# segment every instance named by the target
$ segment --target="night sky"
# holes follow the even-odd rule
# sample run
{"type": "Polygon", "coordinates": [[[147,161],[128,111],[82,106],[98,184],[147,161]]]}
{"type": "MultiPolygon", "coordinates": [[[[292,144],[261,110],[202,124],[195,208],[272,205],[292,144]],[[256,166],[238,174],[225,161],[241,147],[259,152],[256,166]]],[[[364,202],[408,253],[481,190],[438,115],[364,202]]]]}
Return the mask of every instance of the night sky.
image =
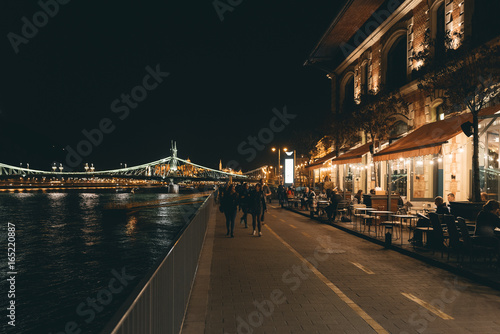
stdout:
{"type": "MultiPolygon", "coordinates": [[[[170,141],[176,139],[180,157],[210,167],[217,167],[220,160],[238,160],[244,170],[275,162],[276,158],[271,152],[271,146],[290,146],[293,134],[300,127],[317,127],[330,111],[330,82],[320,70],[302,65],[335,16],[342,1],[245,1],[223,13],[224,21],[220,20],[211,0],[197,1],[92,1],[62,0],[57,13],[43,22],[44,17],[36,14],[42,8],[34,1],[8,0],[0,3],[1,50],[0,75],[0,162],[16,165],[30,163],[30,167],[47,170],[53,161],[67,163],[67,146],[76,150],[78,143],[87,138],[81,131],[98,128],[103,119],[109,119],[102,138],[95,137],[99,144],[91,146],[91,152],[81,156],[81,162],[93,162],[97,169],[117,168],[122,161],[130,165],[152,161],[169,155],[170,141]],[[257,135],[273,118],[273,108],[282,111],[285,105],[289,114],[297,115],[253,160],[247,161],[251,154],[241,155],[237,147],[251,135],[257,135]],[[163,74],[158,84],[152,77],[146,82],[151,87],[143,101],[128,106],[120,99],[138,86],[143,86],[143,78],[158,67],[163,74]],[[41,23],[37,33],[28,30],[33,36],[18,43],[16,53],[9,36],[23,36],[24,17],[33,24],[33,14],[41,23]]],[[[138,94],[146,90],[138,88],[134,91],[138,94]]],[[[82,164],[73,168],[82,171],[82,164]]]]}

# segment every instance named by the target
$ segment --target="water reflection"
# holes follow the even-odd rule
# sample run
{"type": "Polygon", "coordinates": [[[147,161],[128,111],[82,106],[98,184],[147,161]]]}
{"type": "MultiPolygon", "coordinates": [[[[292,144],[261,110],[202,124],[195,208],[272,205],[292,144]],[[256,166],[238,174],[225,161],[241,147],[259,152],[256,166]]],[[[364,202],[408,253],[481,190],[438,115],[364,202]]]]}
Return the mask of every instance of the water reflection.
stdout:
{"type": "MultiPolygon", "coordinates": [[[[84,333],[99,332],[101,327],[111,316],[133,287],[116,297],[111,305],[98,314],[94,322],[88,324],[75,314],[75,308],[88,297],[92,297],[108,283],[111,269],[119,269],[126,266],[128,272],[139,277],[137,281],[165,254],[176,235],[185,223],[181,206],[159,207],[150,207],[138,209],[135,213],[120,219],[103,220],[103,208],[110,204],[124,204],[163,200],[171,198],[176,195],[162,194],[131,194],[127,193],[111,194],[6,193],[0,195],[0,220],[15,223],[19,238],[17,242],[17,260],[19,264],[18,290],[16,294],[16,302],[19,318],[24,320],[15,328],[18,333],[57,333],[63,331],[65,322],[76,321],[84,333]]],[[[0,260],[0,271],[7,272],[6,263],[0,260]]],[[[6,332],[6,322],[1,322],[0,333],[6,332]]],[[[6,291],[6,281],[1,281],[0,291],[6,291]]],[[[6,239],[5,229],[0,229],[0,238],[6,239]]],[[[3,253],[6,244],[0,243],[3,253]]],[[[0,299],[0,307],[3,307],[4,299],[0,299]]]]}
{"type": "Polygon", "coordinates": [[[128,217],[128,222],[126,226],[126,233],[128,236],[132,236],[134,233],[136,229],[137,219],[135,216],[136,215],[132,215],[128,217]]]}

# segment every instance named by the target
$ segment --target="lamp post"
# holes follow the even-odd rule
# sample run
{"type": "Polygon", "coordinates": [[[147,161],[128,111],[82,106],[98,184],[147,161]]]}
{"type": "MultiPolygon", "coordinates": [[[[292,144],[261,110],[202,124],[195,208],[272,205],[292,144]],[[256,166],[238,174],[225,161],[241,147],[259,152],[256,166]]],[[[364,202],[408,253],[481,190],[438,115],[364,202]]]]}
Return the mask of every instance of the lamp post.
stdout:
{"type": "Polygon", "coordinates": [[[278,184],[281,180],[281,167],[282,169],[281,162],[280,153],[282,149],[285,152],[287,152],[287,148],[277,148],[273,147],[272,150],[273,152],[278,151],[278,163],[276,171],[276,175],[278,180],[278,184]]]}

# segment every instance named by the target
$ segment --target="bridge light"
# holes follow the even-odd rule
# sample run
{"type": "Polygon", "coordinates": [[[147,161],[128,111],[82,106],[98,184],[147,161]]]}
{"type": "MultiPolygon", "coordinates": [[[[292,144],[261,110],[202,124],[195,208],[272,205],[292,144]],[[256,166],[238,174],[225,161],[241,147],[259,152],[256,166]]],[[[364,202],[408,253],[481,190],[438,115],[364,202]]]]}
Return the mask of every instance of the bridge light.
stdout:
{"type": "Polygon", "coordinates": [[[272,149],[272,152],[275,152],[276,150],[276,148],[274,146],[272,149]]]}

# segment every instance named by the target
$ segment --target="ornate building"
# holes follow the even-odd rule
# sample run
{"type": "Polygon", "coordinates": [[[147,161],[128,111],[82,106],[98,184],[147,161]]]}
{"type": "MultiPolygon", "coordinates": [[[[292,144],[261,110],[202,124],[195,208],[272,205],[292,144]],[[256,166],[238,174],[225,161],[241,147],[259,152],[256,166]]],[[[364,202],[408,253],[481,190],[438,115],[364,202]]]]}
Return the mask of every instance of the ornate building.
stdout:
{"type": "MultiPolygon", "coordinates": [[[[306,61],[306,65],[315,67],[325,72],[331,82],[331,107],[333,114],[356,103],[363,94],[381,90],[398,91],[408,104],[408,116],[396,118],[389,137],[397,139],[372,145],[362,133],[362,141],[337,157],[331,153],[312,163],[309,169],[316,183],[330,177],[338,187],[353,191],[360,189],[367,191],[377,185],[386,190],[399,191],[411,201],[430,201],[436,196],[453,192],[458,200],[467,200],[471,193],[472,140],[462,132],[461,125],[471,117],[467,110],[450,111],[443,108],[443,93],[438,91],[430,93],[419,89],[417,75],[422,63],[412,58],[413,53],[424,50],[427,35],[436,41],[431,52],[440,52],[447,36],[452,36],[451,48],[460,48],[461,38],[456,33],[484,43],[497,39],[500,33],[495,17],[499,6],[498,2],[466,0],[349,0],[335,18],[306,61]]],[[[480,141],[481,190],[489,193],[492,198],[498,198],[499,186],[499,139],[500,121],[482,120],[479,126],[483,128],[480,141]]],[[[491,115],[500,110],[500,106],[489,104],[481,111],[481,115],[491,115]]]]}

